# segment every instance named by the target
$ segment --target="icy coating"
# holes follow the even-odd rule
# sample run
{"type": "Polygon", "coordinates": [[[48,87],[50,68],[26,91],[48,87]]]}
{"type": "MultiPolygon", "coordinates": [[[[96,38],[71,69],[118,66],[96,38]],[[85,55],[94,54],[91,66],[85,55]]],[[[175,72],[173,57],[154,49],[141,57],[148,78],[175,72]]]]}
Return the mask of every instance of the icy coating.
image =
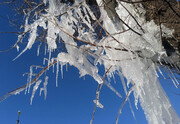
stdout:
{"type": "MultiPolygon", "coordinates": [[[[180,123],[179,117],[174,110],[169,100],[159,82],[156,70],[160,71],[156,63],[160,63],[161,59],[167,55],[163,48],[161,43],[159,27],[153,21],[149,22],[145,22],[144,16],[145,12],[141,6],[141,4],[137,4],[141,7],[137,7],[131,4],[117,1],[118,5],[114,8],[107,9],[108,7],[103,6],[103,0],[97,0],[98,5],[100,6],[99,11],[100,13],[98,18],[89,6],[82,0],[75,0],[74,5],[69,5],[66,3],[62,3],[55,0],[44,0],[44,2],[48,7],[45,13],[41,13],[33,23],[28,23],[28,17],[27,15],[25,26],[25,32],[29,30],[30,32],[27,47],[18,55],[20,55],[33,46],[38,35],[37,31],[39,26],[47,32],[46,41],[48,47],[47,51],[50,53],[49,62],[52,59],[57,61],[57,70],[56,74],[58,75],[60,68],[61,74],[63,66],[68,64],[76,67],[79,71],[80,77],[87,75],[92,76],[100,85],[104,82],[99,74],[99,65],[103,66],[106,72],[112,65],[112,67],[107,74],[108,79],[113,78],[114,74],[118,73],[120,75],[126,93],[130,83],[133,85],[132,89],[135,99],[136,108],[139,100],[139,102],[143,109],[149,124],[175,124],[180,123]],[[57,41],[62,42],[66,50],[64,51],[59,51],[57,57],[51,57],[51,53],[57,49],[57,41]],[[97,38],[99,32],[95,30],[97,25],[100,25],[105,32],[101,34],[102,38],[97,38]],[[115,16],[111,18],[109,10],[114,9],[115,16]],[[124,82],[124,76],[128,82],[124,82]],[[130,11],[132,16],[128,15],[130,11]],[[132,27],[132,31],[128,29],[132,27]]],[[[173,32],[164,26],[162,26],[163,35],[167,37],[171,37],[173,32]]],[[[31,98],[31,102],[37,89],[42,81],[38,80],[35,84],[31,98]]],[[[40,89],[44,92],[45,98],[48,90],[46,89],[48,77],[45,78],[44,87],[40,89]]],[[[104,106],[96,100],[93,101],[101,108],[104,106]]],[[[175,85],[179,85],[177,81],[173,81],[175,85]]],[[[115,91],[109,84],[108,86],[115,91]]]]}

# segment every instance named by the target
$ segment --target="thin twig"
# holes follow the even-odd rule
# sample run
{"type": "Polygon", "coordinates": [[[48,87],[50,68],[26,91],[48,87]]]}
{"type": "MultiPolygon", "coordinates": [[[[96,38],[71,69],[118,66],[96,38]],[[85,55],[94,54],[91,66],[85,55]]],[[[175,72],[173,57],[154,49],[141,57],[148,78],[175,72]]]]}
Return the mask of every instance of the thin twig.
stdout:
{"type": "Polygon", "coordinates": [[[135,85],[134,83],[133,85],[129,90],[127,93],[127,94],[121,106],[120,107],[120,108],[116,117],[116,124],[118,124],[119,117],[126,102],[130,95],[132,90],[135,85]]]}
{"type": "Polygon", "coordinates": [[[1,2],[0,5],[3,4],[9,4],[15,2],[15,0],[11,0],[13,1],[5,2],[1,2]]]}
{"type": "Polygon", "coordinates": [[[98,84],[97,91],[96,90],[96,95],[95,106],[93,112],[93,114],[90,124],[93,124],[95,114],[97,106],[97,101],[99,101],[99,98],[100,92],[104,83],[104,80],[107,74],[110,70],[112,67],[112,65],[111,65],[108,70],[107,70],[103,76],[102,81],[103,79],[103,83],[102,84],[98,84]]]}
{"type": "Polygon", "coordinates": [[[26,84],[11,91],[6,94],[0,98],[0,102],[7,98],[8,96],[13,95],[13,93],[17,91],[22,89],[23,92],[24,88],[35,83],[40,77],[43,73],[47,71],[50,67],[57,63],[57,61],[55,61],[51,63],[42,69],[32,81],[26,84]]]}

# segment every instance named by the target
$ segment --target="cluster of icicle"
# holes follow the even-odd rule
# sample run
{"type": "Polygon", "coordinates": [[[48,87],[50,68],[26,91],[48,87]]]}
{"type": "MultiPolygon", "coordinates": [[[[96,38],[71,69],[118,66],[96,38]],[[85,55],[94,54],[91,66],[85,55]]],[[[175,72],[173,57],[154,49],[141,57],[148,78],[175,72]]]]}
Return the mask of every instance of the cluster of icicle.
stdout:
{"type": "MultiPolygon", "coordinates": [[[[131,83],[133,93],[135,98],[135,103],[136,107],[139,101],[143,109],[149,124],[173,124],[180,123],[179,117],[174,110],[170,102],[160,84],[158,78],[157,71],[161,72],[156,63],[161,61],[166,54],[162,46],[159,28],[153,21],[146,22],[144,18],[145,12],[139,3],[138,7],[124,2],[118,2],[118,6],[114,9],[118,17],[124,21],[124,23],[115,18],[110,18],[108,15],[107,8],[103,7],[103,0],[97,0],[97,4],[99,5],[100,17],[97,18],[91,8],[86,3],[84,0],[75,0],[75,4],[71,5],[67,3],[62,3],[55,0],[44,0],[44,4],[48,6],[45,13],[41,13],[33,23],[29,23],[28,13],[25,22],[25,28],[24,32],[30,31],[28,43],[24,50],[19,54],[20,55],[33,46],[38,35],[38,28],[44,29],[47,32],[46,41],[48,47],[47,51],[50,53],[49,62],[56,60],[57,62],[57,76],[60,64],[62,69],[64,65],[68,64],[75,67],[79,70],[80,77],[87,75],[91,76],[100,84],[104,82],[99,74],[99,65],[104,66],[106,72],[109,69],[107,76],[110,80],[116,73],[120,76],[126,93],[131,83]],[[62,40],[66,50],[66,52],[60,51],[56,57],[51,58],[51,53],[57,49],[57,40],[62,40]],[[98,39],[97,31],[95,31],[96,25],[101,25],[104,31],[104,35],[102,32],[102,38],[98,39]],[[123,82],[125,77],[128,82],[123,82]],[[83,43],[80,45],[77,43],[79,42],[83,43]],[[129,30],[130,26],[133,30],[129,30]],[[136,25],[138,21],[139,25],[136,25]]],[[[164,26],[162,26],[162,34],[167,37],[171,37],[173,32],[164,26]]],[[[32,99],[41,82],[42,81],[37,81],[35,85],[34,84],[32,99]]],[[[47,77],[42,90],[46,93],[47,77]]],[[[175,86],[178,85],[178,81],[174,81],[175,86]]],[[[20,34],[19,39],[22,37],[20,34]]],[[[98,100],[99,105],[102,107],[98,100]]]]}

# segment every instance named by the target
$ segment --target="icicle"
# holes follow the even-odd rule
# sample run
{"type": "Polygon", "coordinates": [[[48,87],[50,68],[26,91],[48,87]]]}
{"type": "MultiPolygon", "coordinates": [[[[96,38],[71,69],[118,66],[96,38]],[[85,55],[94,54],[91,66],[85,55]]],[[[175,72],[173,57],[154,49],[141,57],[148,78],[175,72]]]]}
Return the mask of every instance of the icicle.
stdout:
{"type": "Polygon", "coordinates": [[[16,45],[17,52],[19,52],[19,47],[20,46],[16,45]]]}
{"type": "Polygon", "coordinates": [[[169,69],[167,66],[168,70],[167,68],[166,71],[169,77],[173,83],[176,88],[178,88],[174,80],[171,76],[171,74],[169,72],[168,68],[169,69]]]}
{"type": "Polygon", "coordinates": [[[176,86],[180,84],[179,83],[173,73],[169,67],[168,68],[170,72],[173,77],[174,81],[176,82],[176,86]]]}
{"type": "Polygon", "coordinates": [[[31,84],[30,82],[28,85],[28,94],[30,92],[31,84]]]}
{"type": "Polygon", "coordinates": [[[45,65],[46,58],[44,58],[43,61],[43,65],[45,65]]]}
{"type": "Polygon", "coordinates": [[[170,63],[166,61],[169,61],[164,59],[164,63],[165,61],[166,65],[170,63]]]}
{"type": "MultiPolygon", "coordinates": [[[[124,78],[121,72],[119,72],[119,75],[121,79],[123,86],[126,96],[128,95],[127,89],[126,86],[124,79],[124,78]]],[[[136,119],[132,106],[129,98],[126,99],[128,100],[131,111],[131,112],[133,116],[134,120],[136,120],[136,119]]],[[[129,86],[129,84],[127,83],[128,88],[129,86]]]]}
{"type": "MultiPolygon", "coordinates": [[[[27,85],[29,82],[30,78],[29,80],[29,74],[27,77],[27,85]]],[[[25,91],[25,96],[27,92],[27,89],[28,85],[27,86],[26,84],[25,91]]],[[[24,76],[24,75],[23,74],[23,76],[24,76]]]]}
{"type": "MultiPolygon", "coordinates": [[[[50,65],[51,55],[52,49],[50,47],[49,52],[49,57],[48,62],[48,66],[50,65]]],[[[49,67],[48,68],[49,71],[49,67]]]]}
{"type": "Polygon", "coordinates": [[[61,64],[61,77],[63,80],[63,64],[61,64]]]}
{"type": "Polygon", "coordinates": [[[41,96],[41,92],[45,89],[44,88],[40,88],[40,92],[39,96],[41,96]]]}
{"type": "Polygon", "coordinates": [[[45,43],[45,48],[44,55],[46,55],[47,49],[47,47],[45,43]]]}
{"type": "Polygon", "coordinates": [[[53,74],[55,69],[55,64],[53,64],[53,74]]]}
{"type": "Polygon", "coordinates": [[[41,97],[41,92],[44,91],[44,99],[46,99],[47,95],[47,88],[48,80],[48,76],[46,76],[45,79],[43,86],[43,88],[40,88],[40,95],[41,97]]]}
{"type": "Polygon", "coordinates": [[[91,22],[89,16],[89,15],[86,9],[87,9],[87,8],[83,6],[82,8],[84,13],[85,17],[86,18],[88,23],[91,24],[91,22]]]}
{"type": "Polygon", "coordinates": [[[51,62],[49,59],[45,58],[44,57],[43,62],[44,66],[47,60],[47,62],[48,66],[51,62]]]}
{"type": "Polygon", "coordinates": [[[66,73],[68,70],[68,64],[66,62],[66,73]]]}
{"type": "Polygon", "coordinates": [[[167,78],[165,77],[160,69],[161,68],[157,66],[157,68],[160,73],[163,77],[165,79],[167,78]]]}
{"type": "Polygon", "coordinates": [[[13,59],[13,61],[14,61],[22,55],[27,49],[26,47],[18,56],[13,59]]]}
{"type": "Polygon", "coordinates": [[[112,81],[111,80],[111,72],[107,77],[108,82],[112,81]]]}
{"type": "Polygon", "coordinates": [[[127,87],[128,89],[131,82],[131,80],[129,79],[127,79],[127,87]]]}
{"type": "Polygon", "coordinates": [[[134,101],[136,109],[138,110],[138,106],[139,96],[138,95],[134,90],[133,94],[134,92],[134,101]]]}
{"type": "Polygon", "coordinates": [[[160,76],[158,75],[156,70],[155,65],[156,64],[152,63],[152,66],[155,73],[158,78],[160,76]]]}
{"type": "MultiPolygon", "coordinates": [[[[94,20],[96,20],[96,18],[94,14],[87,4],[81,4],[87,9],[88,13],[87,15],[90,14],[90,17],[94,20]]],[[[90,22],[90,21],[89,20],[89,22],[90,22]]]]}
{"type": "Polygon", "coordinates": [[[113,92],[120,98],[122,98],[122,95],[110,84],[112,83],[110,83],[105,80],[104,79],[104,84],[113,92]]]}
{"type": "Polygon", "coordinates": [[[48,76],[45,77],[44,88],[44,97],[46,100],[47,94],[47,88],[48,80],[48,76]]]}
{"type": "Polygon", "coordinates": [[[112,77],[115,84],[116,84],[116,80],[115,79],[114,74],[112,74],[112,77]]]}
{"type": "Polygon", "coordinates": [[[30,67],[30,68],[29,81],[30,83],[32,80],[33,70],[33,66],[30,67]]]}
{"type": "Polygon", "coordinates": [[[40,47],[42,43],[41,42],[38,46],[37,51],[37,56],[39,56],[40,47]]]}
{"type": "Polygon", "coordinates": [[[175,65],[174,65],[176,69],[176,70],[180,72],[179,68],[175,65]]]}
{"type": "Polygon", "coordinates": [[[33,89],[31,99],[31,104],[32,106],[32,101],[34,97],[35,93],[39,86],[42,81],[40,80],[38,80],[34,86],[33,89]]]}
{"type": "Polygon", "coordinates": [[[93,31],[94,31],[94,30],[91,25],[90,22],[89,24],[87,20],[86,22],[86,20],[82,14],[81,12],[81,8],[78,8],[77,10],[79,15],[83,22],[84,23],[93,31]]]}
{"type": "Polygon", "coordinates": [[[58,87],[58,79],[59,67],[59,61],[57,59],[57,62],[56,67],[57,65],[56,72],[56,87],[58,87]]]}
{"type": "MultiPolygon", "coordinates": [[[[130,89],[127,93],[127,94],[123,103],[118,112],[118,114],[116,120],[116,124],[118,124],[120,114],[122,113],[122,109],[126,102],[129,98],[130,95],[132,91],[132,89],[130,89]]],[[[133,111],[133,113],[134,113],[134,112],[133,111]]],[[[135,118],[135,120],[136,120],[136,119],[135,118]]]]}
{"type": "Polygon", "coordinates": [[[169,58],[169,63],[172,68],[174,67],[171,60],[169,58]]]}
{"type": "Polygon", "coordinates": [[[33,73],[33,66],[30,67],[29,82],[27,86],[28,88],[28,94],[30,91],[31,85],[33,73]]]}

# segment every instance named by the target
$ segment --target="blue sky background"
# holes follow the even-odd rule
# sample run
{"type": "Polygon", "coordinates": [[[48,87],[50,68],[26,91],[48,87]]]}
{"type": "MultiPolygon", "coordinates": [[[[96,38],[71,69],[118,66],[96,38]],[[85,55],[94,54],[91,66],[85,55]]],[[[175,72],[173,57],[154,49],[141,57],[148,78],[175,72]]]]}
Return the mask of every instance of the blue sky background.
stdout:
{"type": "MultiPolygon", "coordinates": [[[[12,96],[0,103],[0,123],[7,124],[11,124],[16,123],[18,110],[21,110],[20,124],[89,124],[92,117],[94,106],[93,100],[95,99],[97,84],[91,77],[87,76],[85,78],[79,78],[79,74],[76,68],[68,66],[68,72],[64,71],[63,80],[59,74],[59,85],[57,88],[55,85],[55,73],[52,73],[52,68],[47,74],[49,77],[49,81],[47,89],[48,91],[46,100],[44,100],[44,96],[39,96],[39,90],[37,90],[32,106],[30,102],[31,93],[26,95],[25,95],[23,91],[20,95],[12,96]]],[[[22,76],[23,73],[28,72],[31,65],[42,65],[42,60],[44,56],[36,57],[37,53],[36,47],[33,47],[32,50],[28,51],[16,60],[12,61],[19,53],[15,49],[9,52],[4,53],[0,53],[0,96],[2,96],[8,92],[16,88],[25,84],[27,80],[27,76],[22,76]]],[[[118,77],[115,78],[117,79],[116,83],[112,82],[112,84],[116,89],[119,92],[124,95],[122,99],[118,98],[114,93],[105,86],[102,89],[100,97],[100,102],[104,105],[104,109],[97,108],[95,116],[94,124],[114,124],[118,110],[123,101],[125,97],[121,82],[118,77]]],[[[124,107],[123,112],[120,116],[119,120],[119,124],[147,124],[144,114],[139,104],[138,105],[139,109],[135,110],[133,95],[132,93],[130,97],[137,121],[134,120],[130,110],[128,102],[124,107]]],[[[160,76],[161,83],[169,97],[176,111],[180,116],[180,106],[179,108],[180,98],[180,89],[175,89],[173,83],[168,79],[164,80],[160,76]]],[[[14,31],[14,28],[10,26],[8,21],[3,17],[7,17],[7,15],[12,15],[11,11],[9,10],[7,6],[2,6],[1,4],[0,9],[1,12],[0,17],[0,32],[14,31]]],[[[17,39],[17,34],[0,34],[0,50],[6,50],[13,46],[17,39]]],[[[20,48],[20,52],[21,50],[24,48],[20,48]]]]}

